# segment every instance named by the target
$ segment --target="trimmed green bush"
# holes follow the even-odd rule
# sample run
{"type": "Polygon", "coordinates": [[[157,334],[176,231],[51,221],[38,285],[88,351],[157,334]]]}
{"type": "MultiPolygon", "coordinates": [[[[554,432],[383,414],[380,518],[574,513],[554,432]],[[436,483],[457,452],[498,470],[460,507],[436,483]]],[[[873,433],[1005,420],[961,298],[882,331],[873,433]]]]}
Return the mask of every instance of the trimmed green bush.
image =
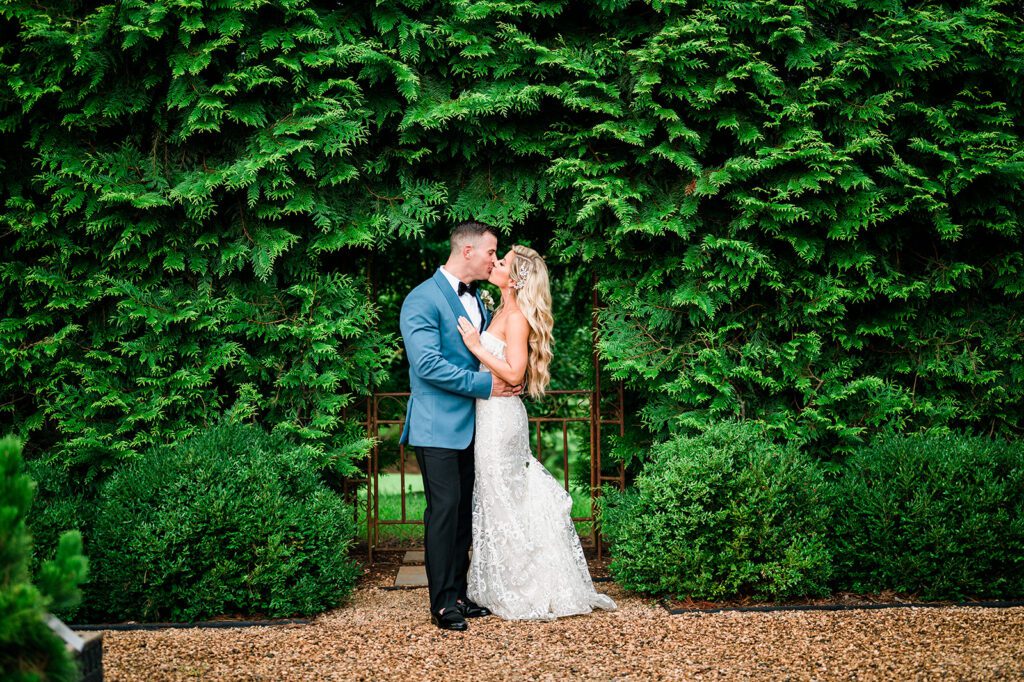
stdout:
{"type": "Polygon", "coordinates": [[[831,486],[835,509],[836,584],[841,589],[872,592],[883,590],[916,593],[925,598],[1002,597],[1024,597],[1024,445],[999,440],[950,434],[928,433],[884,437],[855,453],[844,468],[844,475],[831,486]]]}
{"type": "Polygon", "coordinates": [[[34,482],[22,471],[21,444],[16,438],[6,437],[0,441],[0,671],[7,682],[54,682],[76,680],[78,672],[62,641],[45,622],[47,611],[68,607],[80,600],[79,584],[86,578],[87,562],[81,553],[82,543],[81,537],[76,531],[64,533],[60,538],[55,558],[42,563],[33,580],[30,576],[31,540],[26,522],[34,494],[34,482]]]}
{"type": "Polygon", "coordinates": [[[725,422],[696,437],[679,437],[657,447],[633,487],[622,493],[609,490],[603,498],[600,513],[603,533],[611,545],[613,576],[625,588],[653,594],[713,598],[740,594],[776,598],[826,593],[831,567],[831,553],[827,543],[829,511],[825,504],[824,477],[817,465],[795,447],[775,445],[761,427],[749,422],[725,422]]]}
{"type": "Polygon", "coordinates": [[[274,617],[314,614],[341,603],[353,587],[358,568],[347,552],[354,536],[353,510],[323,484],[318,472],[322,464],[310,448],[297,447],[252,425],[227,423],[174,446],[154,448],[140,460],[114,473],[101,492],[90,544],[96,576],[86,604],[92,618],[191,621],[228,614],[261,614],[274,617]]]}

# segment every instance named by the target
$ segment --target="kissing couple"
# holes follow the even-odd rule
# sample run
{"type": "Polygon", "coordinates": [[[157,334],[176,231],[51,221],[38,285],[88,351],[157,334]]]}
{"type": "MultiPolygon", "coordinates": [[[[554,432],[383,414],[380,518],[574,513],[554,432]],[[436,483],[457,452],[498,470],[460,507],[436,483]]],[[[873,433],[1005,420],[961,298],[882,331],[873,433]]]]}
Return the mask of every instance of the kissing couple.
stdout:
{"type": "Polygon", "coordinates": [[[527,413],[519,394],[525,391],[531,398],[542,398],[549,382],[553,322],[548,274],[545,262],[535,250],[516,244],[499,260],[497,231],[479,222],[463,222],[451,231],[449,260],[407,296],[401,309],[400,326],[409,366],[411,394],[400,444],[412,444],[425,485],[425,559],[432,623],[445,630],[467,630],[467,618],[496,615],[509,620],[546,620],[617,607],[611,598],[595,591],[571,516],[572,498],[531,453],[527,413]],[[501,302],[492,314],[483,304],[476,286],[485,279],[501,291],[501,302]]]}

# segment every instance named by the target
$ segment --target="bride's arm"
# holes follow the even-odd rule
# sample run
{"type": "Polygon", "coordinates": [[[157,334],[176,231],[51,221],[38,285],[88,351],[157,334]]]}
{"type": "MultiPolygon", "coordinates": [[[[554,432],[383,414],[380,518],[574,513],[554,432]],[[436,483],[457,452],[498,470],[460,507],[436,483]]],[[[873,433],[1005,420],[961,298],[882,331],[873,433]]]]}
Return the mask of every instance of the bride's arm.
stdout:
{"type": "Polygon", "coordinates": [[[486,350],[481,343],[479,334],[469,320],[463,317],[459,317],[459,328],[467,347],[493,374],[509,384],[514,386],[523,382],[526,370],[528,350],[529,327],[525,317],[521,315],[510,315],[507,321],[506,328],[505,350],[506,360],[501,360],[486,350]]]}

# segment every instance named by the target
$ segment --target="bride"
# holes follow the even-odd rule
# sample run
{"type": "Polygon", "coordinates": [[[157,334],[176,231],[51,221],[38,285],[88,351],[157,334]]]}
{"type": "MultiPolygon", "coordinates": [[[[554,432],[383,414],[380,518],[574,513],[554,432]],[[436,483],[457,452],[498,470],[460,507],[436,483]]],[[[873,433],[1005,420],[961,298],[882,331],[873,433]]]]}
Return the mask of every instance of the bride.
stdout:
{"type": "MultiPolygon", "coordinates": [[[[595,591],[571,516],[572,498],[530,451],[528,419],[521,399],[515,396],[476,400],[475,473],[472,516],[472,538],[473,554],[468,576],[468,597],[506,620],[549,619],[592,612],[594,608],[613,610],[617,607],[611,598],[595,591]]],[[[482,367],[513,386],[525,381],[526,391],[532,398],[542,397],[549,381],[553,319],[546,264],[535,250],[516,244],[494,267],[488,281],[501,289],[501,302],[487,330],[480,334],[466,317],[459,320],[459,329],[468,348],[481,362],[482,367]]]]}

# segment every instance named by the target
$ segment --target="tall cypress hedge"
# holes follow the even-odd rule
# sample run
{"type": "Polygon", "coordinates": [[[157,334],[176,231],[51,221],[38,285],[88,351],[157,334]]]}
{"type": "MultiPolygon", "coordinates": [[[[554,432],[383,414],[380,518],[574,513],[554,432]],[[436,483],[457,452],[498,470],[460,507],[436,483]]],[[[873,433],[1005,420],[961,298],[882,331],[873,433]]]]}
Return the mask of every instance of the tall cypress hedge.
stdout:
{"type": "Polygon", "coordinates": [[[582,133],[598,153],[580,153],[572,162],[584,190],[576,201],[581,217],[611,211],[616,219],[581,223],[582,238],[563,240],[567,253],[593,257],[600,264],[605,298],[603,353],[614,371],[648,396],[642,415],[657,430],[705,426],[728,416],[763,420],[781,435],[798,438],[822,455],[847,450],[877,430],[906,430],[939,425],[1016,436],[1024,425],[1024,314],[1022,83],[1024,40],[1019,3],[1005,2],[722,2],[668,7],[626,57],[627,109],[620,118],[582,133]]]}
{"type": "Polygon", "coordinates": [[[603,301],[601,354],[607,367],[633,389],[642,419],[658,437],[733,416],[759,420],[823,453],[843,451],[877,430],[947,425],[1011,435],[1021,432],[1024,401],[1022,231],[1024,17],[1016,2],[776,1],[397,1],[330,3],[307,0],[124,0],[104,4],[9,1],[0,6],[0,181],[3,203],[0,231],[0,418],[65,461],[101,467],[193,430],[243,396],[267,425],[350,457],[364,447],[338,419],[353,395],[371,390],[395,364],[395,329],[380,323],[365,278],[369,258],[385,289],[389,273],[421,267],[396,256],[409,241],[442,236],[453,221],[471,216],[545,244],[550,258],[575,262],[597,275],[603,301]]]}
{"type": "Polygon", "coordinates": [[[351,202],[358,172],[352,150],[370,139],[370,116],[361,87],[344,72],[345,16],[319,13],[306,3],[220,2],[120,2],[100,5],[4,3],[2,119],[4,201],[0,274],[5,292],[0,336],[4,416],[21,431],[38,434],[31,442],[63,462],[82,463],[90,474],[154,445],[178,439],[215,422],[220,412],[234,405],[249,410],[265,425],[336,454],[342,472],[365,450],[366,441],[340,418],[354,396],[374,385],[394,351],[393,332],[380,328],[363,271],[347,253],[387,231],[351,202]]]}

